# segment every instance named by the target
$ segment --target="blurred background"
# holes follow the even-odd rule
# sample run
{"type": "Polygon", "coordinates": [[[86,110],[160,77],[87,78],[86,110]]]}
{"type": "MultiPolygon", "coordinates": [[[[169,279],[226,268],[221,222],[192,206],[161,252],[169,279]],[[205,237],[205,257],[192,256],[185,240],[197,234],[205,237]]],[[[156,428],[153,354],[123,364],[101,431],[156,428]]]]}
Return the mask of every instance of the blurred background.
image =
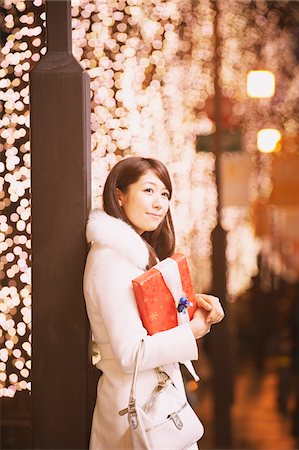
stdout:
{"type": "MultiPolygon", "coordinates": [[[[185,375],[188,395],[207,429],[201,443],[201,449],[256,449],[283,450],[299,448],[299,330],[299,122],[299,1],[172,0],[73,0],[71,4],[72,49],[75,59],[90,77],[91,112],[92,207],[100,207],[103,185],[110,169],[120,159],[134,155],[150,156],[162,160],[169,168],[174,184],[172,211],[177,237],[177,250],[187,255],[196,292],[212,292],[222,300],[226,313],[225,321],[200,343],[200,358],[197,369],[202,379],[198,385],[185,375]]],[[[29,74],[47,52],[47,26],[46,5],[44,1],[1,0],[0,7],[1,52],[0,57],[0,250],[0,359],[1,449],[32,449],[31,382],[31,260],[30,125],[29,74]]]]}

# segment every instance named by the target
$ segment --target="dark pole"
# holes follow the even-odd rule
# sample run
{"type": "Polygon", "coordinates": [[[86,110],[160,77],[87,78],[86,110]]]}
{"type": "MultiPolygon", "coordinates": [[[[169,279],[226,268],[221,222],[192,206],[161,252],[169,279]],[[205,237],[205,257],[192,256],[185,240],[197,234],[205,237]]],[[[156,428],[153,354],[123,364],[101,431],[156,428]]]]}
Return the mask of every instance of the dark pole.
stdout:
{"type": "Polygon", "coordinates": [[[89,78],[71,54],[71,5],[69,0],[47,2],[47,52],[30,74],[31,141],[32,159],[32,197],[33,275],[32,279],[33,293],[33,330],[32,385],[33,407],[32,413],[33,433],[33,449],[87,449],[90,421],[88,403],[88,343],[89,331],[82,289],[82,278],[86,256],[85,227],[90,205],[90,99],[89,78]]]}
{"type": "Polygon", "coordinates": [[[213,282],[212,293],[220,298],[226,314],[226,318],[214,328],[210,336],[211,344],[213,372],[214,420],[214,444],[216,449],[232,449],[231,425],[230,408],[232,398],[232,375],[230,345],[228,329],[228,321],[229,317],[227,299],[226,266],[226,233],[221,225],[222,193],[221,189],[220,158],[222,147],[221,94],[221,90],[219,82],[219,74],[221,63],[219,54],[220,48],[220,39],[218,27],[218,17],[219,13],[218,2],[214,1],[215,18],[214,27],[215,51],[215,69],[214,79],[215,101],[215,124],[216,126],[214,144],[215,164],[215,178],[218,194],[217,217],[217,224],[212,233],[212,278],[213,282]]]}

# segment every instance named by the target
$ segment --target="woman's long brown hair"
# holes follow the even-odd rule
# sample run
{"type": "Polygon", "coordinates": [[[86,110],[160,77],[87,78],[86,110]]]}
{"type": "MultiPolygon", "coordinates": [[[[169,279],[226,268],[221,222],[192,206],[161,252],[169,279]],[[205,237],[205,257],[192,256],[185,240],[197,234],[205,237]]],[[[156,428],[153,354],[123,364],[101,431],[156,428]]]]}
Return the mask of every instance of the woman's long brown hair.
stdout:
{"type": "MultiPolygon", "coordinates": [[[[126,193],[130,185],[138,181],[140,177],[150,170],[160,179],[170,193],[170,199],[172,194],[172,186],[169,174],[163,163],[155,159],[140,157],[129,157],[118,162],[112,169],[108,176],[104,187],[103,198],[103,207],[105,212],[113,217],[121,219],[132,226],[132,224],[127,217],[119,204],[119,200],[117,194],[117,188],[124,193],[126,193]]],[[[157,263],[156,257],[162,260],[173,254],[175,246],[175,234],[171,214],[169,209],[163,221],[154,231],[144,232],[141,236],[144,240],[149,250],[149,260],[148,269],[157,263]]]]}

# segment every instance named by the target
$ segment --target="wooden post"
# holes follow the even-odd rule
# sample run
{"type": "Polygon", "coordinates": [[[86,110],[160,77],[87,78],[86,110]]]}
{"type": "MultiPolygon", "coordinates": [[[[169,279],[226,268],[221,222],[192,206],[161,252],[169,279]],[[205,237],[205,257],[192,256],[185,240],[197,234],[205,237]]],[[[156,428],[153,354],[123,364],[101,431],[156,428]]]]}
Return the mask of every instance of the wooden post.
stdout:
{"type": "Polygon", "coordinates": [[[89,330],[82,290],[82,279],[86,255],[85,227],[90,205],[90,97],[89,78],[71,53],[71,5],[69,0],[47,1],[47,52],[30,74],[31,141],[32,161],[32,212],[33,260],[32,264],[33,308],[33,346],[32,385],[33,407],[32,413],[33,433],[33,449],[87,449],[90,423],[88,409],[88,344],[89,330]]]}
{"type": "Polygon", "coordinates": [[[215,42],[215,66],[214,70],[215,108],[215,123],[216,127],[214,144],[215,164],[215,177],[218,195],[217,216],[217,224],[212,233],[212,280],[213,285],[212,290],[212,294],[216,295],[221,301],[226,313],[226,318],[214,328],[210,336],[213,368],[214,431],[214,446],[218,449],[228,449],[232,448],[231,424],[230,409],[232,398],[232,363],[230,343],[228,328],[229,313],[228,309],[227,298],[226,263],[226,233],[221,224],[222,194],[221,188],[220,165],[220,157],[222,149],[221,90],[219,83],[220,57],[218,53],[220,48],[220,39],[218,31],[218,5],[217,0],[214,2],[215,16],[214,36],[215,42]]]}

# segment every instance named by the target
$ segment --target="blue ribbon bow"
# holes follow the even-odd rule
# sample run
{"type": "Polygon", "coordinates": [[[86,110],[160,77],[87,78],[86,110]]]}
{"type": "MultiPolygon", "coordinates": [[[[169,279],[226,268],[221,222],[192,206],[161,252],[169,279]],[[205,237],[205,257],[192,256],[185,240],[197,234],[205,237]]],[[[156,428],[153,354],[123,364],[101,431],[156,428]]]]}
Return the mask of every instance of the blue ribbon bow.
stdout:
{"type": "Polygon", "coordinates": [[[178,304],[177,309],[179,313],[182,313],[186,314],[187,310],[187,308],[193,305],[193,303],[188,301],[187,297],[181,297],[178,304]]]}

